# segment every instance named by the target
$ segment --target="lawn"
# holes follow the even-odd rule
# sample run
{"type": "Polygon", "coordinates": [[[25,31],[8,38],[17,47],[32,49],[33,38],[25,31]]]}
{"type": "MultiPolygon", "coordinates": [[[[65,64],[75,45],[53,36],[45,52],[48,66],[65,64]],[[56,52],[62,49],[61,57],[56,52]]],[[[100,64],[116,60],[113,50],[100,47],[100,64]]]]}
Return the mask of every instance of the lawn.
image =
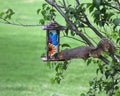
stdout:
{"type": "MultiPolygon", "coordinates": [[[[72,60],[69,66],[67,71],[65,72],[64,77],[65,77],[61,84],[52,84],[49,80],[55,76],[55,70],[53,69],[49,69],[49,68],[46,63],[41,61],[40,57],[45,51],[45,31],[41,30],[41,27],[23,27],[4,24],[0,23],[0,96],[78,96],[83,92],[87,91],[89,87],[89,82],[95,75],[95,70],[96,66],[95,64],[88,66],[87,66],[83,60],[72,60]]],[[[40,16],[36,15],[36,10],[41,7],[41,3],[43,3],[43,0],[0,0],[0,11],[10,8],[14,9],[16,13],[14,17],[13,21],[20,23],[31,24],[38,24],[40,16]]],[[[79,41],[73,44],[73,40],[72,39],[62,38],[62,39],[61,43],[65,42],[66,43],[70,43],[72,47],[81,45],[79,41]]],[[[63,19],[58,15],[59,17],[58,22],[62,21],[63,19]]]]}

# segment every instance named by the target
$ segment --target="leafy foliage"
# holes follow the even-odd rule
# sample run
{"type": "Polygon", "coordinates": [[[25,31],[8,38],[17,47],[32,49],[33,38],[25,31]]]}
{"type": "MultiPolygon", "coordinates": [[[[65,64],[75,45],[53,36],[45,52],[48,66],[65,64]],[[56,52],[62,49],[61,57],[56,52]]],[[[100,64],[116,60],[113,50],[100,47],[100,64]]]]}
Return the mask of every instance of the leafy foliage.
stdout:
{"type": "Polygon", "coordinates": [[[62,61],[64,62],[48,62],[48,66],[51,68],[55,68],[56,74],[55,73],[55,78],[52,78],[51,81],[53,83],[57,82],[59,85],[62,79],[64,79],[63,73],[65,72],[63,71],[66,71],[68,67],[68,64],[71,62],[67,61],[62,61]]]}
{"type": "Polygon", "coordinates": [[[10,20],[15,13],[12,9],[8,9],[4,12],[0,12],[0,18],[3,18],[5,20],[10,20]]]}
{"type": "Polygon", "coordinates": [[[37,12],[38,15],[41,14],[43,18],[42,20],[40,17],[39,23],[41,24],[45,24],[45,21],[49,20],[49,21],[55,18],[56,14],[55,12],[56,12],[54,8],[45,3],[42,5],[42,8],[38,9],[37,12]]]}
{"type": "Polygon", "coordinates": [[[95,96],[95,94],[99,94],[100,92],[104,91],[111,96],[112,93],[112,95],[115,94],[119,94],[119,90],[120,90],[118,86],[119,86],[120,78],[120,76],[118,74],[120,71],[120,64],[118,63],[112,62],[112,63],[107,65],[103,64],[102,64],[100,60],[95,60],[95,61],[91,59],[91,63],[96,62],[98,65],[98,69],[96,71],[97,74],[99,74],[101,75],[96,77],[88,84],[90,84],[90,88],[87,94],[89,94],[89,96],[95,96]]]}
{"type": "MultiPolygon", "coordinates": [[[[67,23],[67,28],[65,31],[65,35],[69,36],[68,35],[70,29],[71,31],[71,35],[74,36],[76,34],[72,28],[74,26],[70,26],[73,24],[80,32],[83,32],[86,27],[90,28],[91,29],[100,37],[102,37],[102,35],[98,34],[102,32],[100,31],[103,31],[104,36],[111,39],[115,44],[114,44],[116,47],[114,56],[118,56],[120,53],[120,49],[119,51],[120,45],[120,20],[119,15],[120,17],[120,12],[119,8],[120,6],[120,2],[117,0],[93,0],[92,3],[84,3],[80,4],[79,1],[80,0],[76,0],[77,2],[75,3],[77,3],[74,7],[72,4],[68,3],[65,4],[65,2],[61,3],[61,5],[64,10],[63,12],[65,13],[64,16],[61,9],[61,11],[57,10],[60,14],[61,12],[62,14],[65,19],[67,23]],[[92,18],[94,22],[95,26],[96,26],[100,29],[96,29],[92,24],[92,20],[91,22],[86,14],[88,11],[88,9],[91,16],[90,18],[92,18]],[[111,32],[109,32],[104,30],[109,30],[111,32]],[[103,30],[99,30],[102,29],[105,29],[103,30]],[[69,20],[67,19],[68,17],[69,19],[69,20]]],[[[100,59],[96,59],[90,58],[86,60],[87,65],[89,65],[89,66],[94,63],[98,65],[98,67],[96,70],[96,74],[98,75],[89,82],[90,86],[90,88],[88,92],[87,93],[83,93],[79,96],[97,96],[95,95],[102,93],[100,92],[104,92],[110,96],[114,96],[112,95],[118,96],[120,95],[120,91],[119,87],[120,79],[119,72],[120,74],[120,63],[113,60],[108,53],[109,52],[106,52],[102,55],[110,61],[106,64],[102,62],[101,61],[100,59]]],[[[59,84],[63,77],[63,70],[65,70],[67,69],[66,64],[68,67],[69,62],[66,62],[65,60],[65,62],[57,64],[55,62],[56,68],[55,66],[56,74],[54,81],[57,81],[59,84]]],[[[65,46],[69,47],[68,44],[64,44],[61,46],[65,46]]],[[[89,33],[88,33],[84,35],[87,35],[87,37],[89,33]]],[[[50,5],[52,4],[48,2],[50,5]]],[[[87,38],[91,39],[90,37],[87,38]]],[[[52,2],[53,4],[55,3],[53,2],[52,2]]],[[[50,0],[45,0],[48,1],[50,0]]],[[[56,6],[55,8],[57,9],[56,6]]]]}
{"type": "MultiPolygon", "coordinates": [[[[37,14],[41,16],[42,14],[42,18],[40,18],[39,23],[43,24],[47,21],[49,21],[56,18],[56,12],[58,11],[64,18],[66,22],[66,26],[67,28],[64,33],[66,37],[67,36],[68,36],[70,31],[71,35],[75,37],[77,35],[83,39],[89,46],[93,46],[97,43],[96,42],[93,38],[89,33],[85,31],[86,28],[90,29],[96,34],[96,38],[101,38],[105,37],[110,39],[110,40],[114,42],[115,49],[111,57],[108,51],[101,55],[103,55],[104,59],[99,58],[95,59],[96,58],[90,58],[86,60],[86,64],[90,66],[94,63],[98,65],[98,67],[96,70],[96,77],[92,79],[89,83],[90,87],[87,93],[83,93],[79,96],[97,96],[95,95],[102,93],[100,92],[104,92],[109,96],[114,96],[112,95],[119,96],[120,94],[120,87],[119,89],[120,83],[120,60],[119,62],[120,54],[120,5],[120,1],[118,0],[94,0],[90,3],[82,3],[78,1],[80,0],[75,0],[76,3],[73,5],[74,4],[69,1],[65,0],[58,0],[60,2],[57,2],[57,0],[45,0],[48,3],[44,3],[41,8],[37,10],[37,14]],[[118,61],[117,62],[113,60],[113,57],[118,59],[118,61]],[[107,62],[100,62],[106,60],[107,58],[107,62]],[[91,20],[88,18],[92,18],[91,20]]],[[[56,77],[51,79],[52,83],[56,82],[60,84],[61,80],[64,79],[64,71],[67,70],[68,66],[71,63],[68,61],[62,61],[60,62],[48,62],[47,64],[50,68],[54,68],[56,72],[55,76],[56,77]]],[[[0,18],[1,18],[8,23],[10,23],[6,20],[10,20],[14,13],[16,13],[11,9],[6,10],[8,11],[2,12],[0,14],[0,18]]],[[[65,47],[72,47],[68,44],[63,44],[60,46],[65,47]]]]}

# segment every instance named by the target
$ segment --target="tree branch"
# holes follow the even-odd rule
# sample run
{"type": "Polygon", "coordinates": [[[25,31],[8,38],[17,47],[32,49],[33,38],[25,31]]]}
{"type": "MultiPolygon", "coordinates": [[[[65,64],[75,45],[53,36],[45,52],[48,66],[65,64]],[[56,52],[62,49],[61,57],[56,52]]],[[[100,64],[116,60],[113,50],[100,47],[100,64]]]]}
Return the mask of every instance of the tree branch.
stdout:
{"type": "MultiPolygon", "coordinates": [[[[83,23],[85,24],[95,32],[100,38],[104,38],[104,36],[91,24],[90,21],[82,8],[81,7],[81,12],[84,17],[86,21],[84,21],[80,19],[79,20],[83,23]]],[[[80,6],[80,2],[77,0],[76,1],[78,6],[79,4],[80,6]]]]}
{"type": "MultiPolygon", "coordinates": [[[[47,3],[55,7],[61,15],[65,18],[66,22],[70,25],[72,30],[76,32],[76,34],[82,38],[89,46],[95,46],[86,38],[88,37],[84,36],[85,35],[78,31],[78,29],[76,27],[69,19],[62,10],[55,2],[51,2],[50,0],[45,0],[47,3]]],[[[110,62],[105,58],[102,56],[97,57],[99,58],[107,64],[110,62]]]]}
{"type": "Polygon", "coordinates": [[[87,21],[84,21],[80,19],[78,20],[81,22],[85,24],[91,29],[94,31],[92,32],[95,32],[97,36],[99,36],[101,38],[105,38],[95,27],[91,24],[85,13],[82,12],[86,20],[87,21]]]}
{"type": "Polygon", "coordinates": [[[120,1],[118,0],[117,1],[119,7],[120,9],[120,1]]]}
{"type": "Polygon", "coordinates": [[[79,4],[80,6],[80,4],[79,0],[75,0],[78,6],[79,4]]]}
{"type": "Polygon", "coordinates": [[[76,34],[80,36],[85,42],[86,40],[86,42],[89,46],[93,46],[93,44],[84,36],[85,35],[78,31],[78,29],[76,27],[69,19],[62,10],[56,3],[52,2],[48,1],[50,0],[45,0],[45,1],[56,8],[61,15],[65,18],[66,22],[70,25],[72,30],[75,32],[76,32],[76,34]]]}
{"type": "Polygon", "coordinates": [[[85,30],[84,28],[84,32],[88,38],[89,38],[96,44],[97,44],[95,40],[91,37],[89,36],[85,30]]]}
{"type": "Polygon", "coordinates": [[[64,8],[67,9],[66,5],[65,0],[63,0],[64,8]]]}
{"type": "Polygon", "coordinates": [[[41,26],[43,25],[37,24],[20,24],[12,22],[9,21],[5,19],[0,17],[0,19],[4,21],[5,22],[0,21],[1,23],[13,25],[18,26],[30,27],[41,26]]]}
{"type": "MultiPolygon", "coordinates": [[[[116,9],[118,11],[120,11],[120,8],[117,8],[119,7],[113,6],[110,4],[106,2],[107,4],[105,5],[111,8],[116,9]]],[[[119,3],[118,2],[119,6],[120,7],[120,2],[119,3]]]]}
{"type": "Polygon", "coordinates": [[[89,23],[88,26],[90,28],[101,38],[105,38],[93,25],[89,23]]]}
{"type": "MultiPolygon", "coordinates": [[[[65,37],[73,39],[82,43],[87,44],[87,43],[83,41],[73,37],[64,35],[63,37],[65,37]]],[[[62,38],[62,37],[61,36],[61,38],[62,38]]]]}

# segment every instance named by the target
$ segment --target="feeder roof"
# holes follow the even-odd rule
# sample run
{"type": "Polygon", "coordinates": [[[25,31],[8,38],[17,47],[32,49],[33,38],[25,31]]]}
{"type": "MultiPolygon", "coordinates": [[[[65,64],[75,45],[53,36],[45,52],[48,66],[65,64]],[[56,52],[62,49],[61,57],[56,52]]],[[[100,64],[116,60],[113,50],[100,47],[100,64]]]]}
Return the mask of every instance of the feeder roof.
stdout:
{"type": "Polygon", "coordinates": [[[61,24],[59,24],[54,20],[53,20],[47,24],[42,26],[42,29],[45,30],[65,30],[65,27],[60,25],[61,24]]]}

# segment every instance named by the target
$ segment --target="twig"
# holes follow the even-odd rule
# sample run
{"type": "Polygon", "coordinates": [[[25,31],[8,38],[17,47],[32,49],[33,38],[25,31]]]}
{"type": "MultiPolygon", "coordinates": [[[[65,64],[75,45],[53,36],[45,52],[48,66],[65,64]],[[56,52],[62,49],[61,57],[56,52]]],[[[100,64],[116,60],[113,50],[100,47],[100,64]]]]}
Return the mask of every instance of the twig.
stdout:
{"type": "Polygon", "coordinates": [[[37,26],[35,27],[39,26],[43,26],[39,24],[23,24],[11,23],[4,23],[7,24],[18,26],[30,27],[34,27],[37,26]]]}
{"type": "Polygon", "coordinates": [[[0,17],[0,19],[4,21],[5,22],[0,21],[0,23],[8,24],[18,26],[30,27],[41,26],[43,25],[37,24],[20,24],[12,22],[9,21],[5,19],[0,17]]]}
{"type": "Polygon", "coordinates": [[[80,4],[79,0],[75,0],[78,6],[79,4],[80,6],[80,4]]]}
{"type": "MultiPolygon", "coordinates": [[[[107,6],[114,9],[116,9],[117,11],[120,11],[120,8],[117,8],[116,6],[113,6],[110,4],[106,2],[107,3],[106,6],[107,6]]],[[[120,7],[120,4],[119,4],[119,7],[120,7]]],[[[120,3],[120,2],[119,3],[120,3]]]]}
{"type": "Polygon", "coordinates": [[[96,41],[86,33],[85,28],[84,31],[87,37],[91,39],[96,45],[97,43],[98,42],[94,42],[96,41]]]}
{"type": "Polygon", "coordinates": [[[66,5],[65,0],[63,0],[63,2],[65,9],[67,9],[66,5]]]}
{"type": "Polygon", "coordinates": [[[64,35],[65,36],[60,37],[62,38],[65,37],[70,38],[76,40],[85,44],[87,44],[87,43],[83,41],[73,37],[64,35]]]}
{"type": "Polygon", "coordinates": [[[117,1],[119,7],[120,9],[120,1],[118,0],[117,1]]]}

